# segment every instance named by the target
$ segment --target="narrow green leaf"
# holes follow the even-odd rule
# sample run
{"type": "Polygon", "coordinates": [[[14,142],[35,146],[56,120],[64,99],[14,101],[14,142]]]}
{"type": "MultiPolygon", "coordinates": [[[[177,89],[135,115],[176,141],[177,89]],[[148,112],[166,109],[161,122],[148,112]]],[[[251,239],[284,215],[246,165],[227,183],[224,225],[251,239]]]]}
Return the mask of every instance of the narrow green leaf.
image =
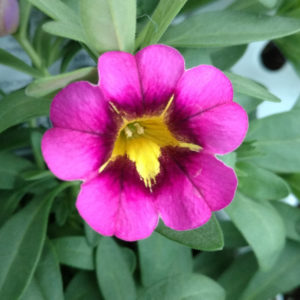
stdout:
{"type": "Polygon", "coordinates": [[[96,272],[100,288],[103,295],[106,300],[114,299],[115,300],[129,300],[136,299],[136,291],[134,282],[128,265],[122,252],[122,251],[113,239],[107,237],[103,237],[100,241],[97,249],[96,256],[96,272]]]}
{"type": "Polygon", "coordinates": [[[192,254],[190,249],[175,242],[171,241],[155,232],[148,238],[138,242],[139,257],[142,281],[143,286],[148,287],[170,276],[186,273],[192,273],[192,254]]]}
{"type": "Polygon", "coordinates": [[[45,169],[45,165],[43,157],[41,150],[41,142],[43,134],[39,131],[36,130],[31,132],[30,141],[31,139],[31,145],[35,160],[36,164],[41,170],[45,169]]]}
{"type": "Polygon", "coordinates": [[[238,176],[239,182],[238,187],[242,193],[251,198],[259,200],[277,200],[285,198],[289,195],[289,188],[286,182],[282,178],[275,174],[267,170],[258,167],[250,163],[244,162],[239,162],[236,166],[239,172],[242,172],[243,176],[238,176]]]}
{"type": "Polygon", "coordinates": [[[43,251],[35,272],[33,279],[24,294],[21,298],[21,300],[34,300],[37,294],[42,295],[42,298],[36,298],[38,299],[53,300],[51,299],[60,300],[64,300],[63,290],[62,277],[60,271],[57,257],[53,247],[50,241],[46,240],[43,251]]]}
{"type": "Polygon", "coordinates": [[[29,192],[33,194],[41,194],[45,192],[45,190],[52,189],[58,185],[56,181],[49,183],[51,182],[40,180],[36,180],[36,181],[29,183],[24,182],[22,186],[13,190],[4,190],[0,191],[0,227],[8,220],[18,207],[21,200],[25,194],[29,192]]]}
{"type": "Polygon", "coordinates": [[[53,35],[71,39],[77,41],[81,42],[85,42],[84,33],[81,27],[77,26],[76,25],[75,27],[73,23],[69,23],[62,21],[50,21],[46,23],[45,23],[42,28],[48,33],[53,35]]]}
{"type": "Polygon", "coordinates": [[[59,0],[51,0],[51,3],[47,0],[29,0],[31,4],[35,6],[47,15],[51,17],[52,19],[57,20],[64,20],[67,22],[78,24],[78,17],[74,11],[74,10],[70,9],[66,4],[59,0]]]}
{"type": "Polygon", "coordinates": [[[234,92],[235,92],[252,97],[265,101],[278,102],[282,101],[274,95],[269,92],[264,86],[248,78],[235,74],[229,72],[225,72],[226,75],[230,80],[233,86],[234,92]]]}
{"type": "Polygon", "coordinates": [[[300,20],[284,17],[263,15],[232,11],[217,11],[198,14],[191,16],[180,23],[169,28],[162,38],[162,42],[176,47],[222,47],[245,44],[256,41],[273,39],[293,34],[300,31],[300,20]]]}
{"type": "Polygon", "coordinates": [[[138,299],[141,300],[181,300],[185,299],[194,300],[225,300],[225,292],[221,286],[211,279],[203,275],[197,274],[184,274],[170,277],[161,281],[149,288],[144,291],[138,299]]]}
{"type": "Polygon", "coordinates": [[[20,175],[21,172],[28,169],[32,168],[33,166],[31,162],[27,160],[16,155],[11,154],[7,152],[0,152],[0,189],[12,189],[16,187],[21,185],[23,182],[22,178],[20,175]]]}
{"type": "Polygon", "coordinates": [[[80,0],[80,12],[81,22],[85,32],[88,43],[99,53],[114,50],[118,50],[132,52],[134,48],[134,43],[136,27],[136,0],[80,0]]]}
{"type": "Polygon", "coordinates": [[[226,299],[231,300],[239,300],[242,293],[245,289],[248,283],[256,271],[258,267],[254,256],[252,252],[240,255],[239,255],[224,273],[219,278],[218,282],[226,291],[226,299]]]}
{"type": "Polygon", "coordinates": [[[97,70],[93,67],[88,67],[80,69],[74,71],[54,76],[45,77],[37,80],[27,86],[26,91],[26,95],[30,97],[41,97],[53,93],[69,84],[69,83],[80,80],[85,80],[94,81],[97,77],[97,70]]]}
{"type": "Polygon", "coordinates": [[[286,231],[286,236],[291,239],[300,242],[300,211],[298,207],[294,207],[282,202],[275,202],[271,204],[276,208],[276,209],[281,216],[285,225],[286,231]]]}
{"type": "Polygon", "coordinates": [[[262,119],[252,121],[245,141],[252,142],[256,149],[261,155],[249,158],[247,161],[254,163],[261,167],[268,169],[274,172],[287,173],[291,173],[300,172],[300,130],[299,132],[300,124],[300,109],[295,109],[291,111],[273,115],[262,119]]]}
{"type": "Polygon", "coordinates": [[[172,21],[176,16],[187,1],[188,0],[163,0],[165,1],[160,1],[151,17],[148,22],[139,35],[137,39],[137,46],[145,47],[146,46],[157,43],[165,32],[172,21]]]}
{"type": "Polygon", "coordinates": [[[266,270],[271,268],[280,254],[285,242],[285,230],[283,222],[276,210],[267,202],[256,202],[239,193],[237,193],[234,200],[225,210],[228,214],[235,225],[241,232],[253,250],[258,260],[261,269],[266,270]],[[263,243],[261,242],[263,238],[263,243]]]}
{"type": "Polygon", "coordinates": [[[2,49],[0,49],[0,64],[8,66],[17,70],[25,73],[33,77],[37,78],[42,76],[43,75],[41,72],[34,68],[28,65],[18,58],[6,51],[2,49]]]}
{"type": "Polygon", "coordinates": [[[257,99],[259,98],[254,98],[250,96],[243,94],[237,93],[239,92],[234,92],[234,97],[233,101],[238,103],[245,109],[248,114],[248,115],[253,112],[255,112],[256,109],[259,104],[262,103],[263,100],[257,99]]]}
{"type": "Polygon", "coordinates": [[[212,251],[221,250],[224,245],[223,235],[219,223],[213,215],[209,222],[202,226],[194,230],[184,231],[176,231],[171,229],[167,227],[160,221],[156,229],[157,232],[172,240],[189,247],[195,249],[207,251],[212,251]]]}
{"type": "Polygon", "coordinates": [[[35,270],[41,254],[45,238],[49,212],[53,199],[57,193],[55,189],[53,192],[42,199],[38,198],[34,200],[23,209],[12,217],[2,228],[0,232],[0,257],[5,258],[0,260],[0,299],[18,299],[24,291],[31,279],[35,270]]]}
{"type": "Polygon", "coordinates": [[[49,113],[49,109],[51,101],[50,99],[42,98],[36,98],[24,95],[24,90],[19,90],[8,95],[2,98],[0,102],[0,133],[8,128],[18,124],[26,121],[31,118],[50,114],[49,113]]]}
{"type": "Polygon", "coordinates": [[[93,248],[88,245],[84,236],[66,236],[68,237],[63,237],[52,240],[55,250],[58,256],[59,262],[63,264],[85,270],[94,270],[93,252],[93,248]]]}
{"type": "Polygon", "coordinates": [[[79,271],[73,278],[68,285],[66,289],[65,296],[65,300],[101,300],[103,299],[101,295],[98,287],[96,278],[95,273],[83,271],[79,271]]]}
{"type": "Polygon", "coordinates": [[[300,283],[300,244],[292,241],[288,241],[285,248],[273,267],[266,272],[258,271],[251,280],[248,286],[245,290],[240,300],[260,300],[271,299],[280,293],[284,293],[293,289],[297,287],[300,283]]]}

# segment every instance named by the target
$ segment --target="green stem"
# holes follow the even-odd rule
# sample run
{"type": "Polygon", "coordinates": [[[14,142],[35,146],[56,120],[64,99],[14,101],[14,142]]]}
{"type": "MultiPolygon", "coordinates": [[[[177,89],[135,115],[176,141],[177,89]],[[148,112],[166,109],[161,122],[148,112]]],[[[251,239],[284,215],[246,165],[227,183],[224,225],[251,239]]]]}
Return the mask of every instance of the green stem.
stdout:
{"type": "Polygon", "coordinates": [[[38,69],[42,71],[44,71],[43,66],[42,68],[42,63],[41,59],[26,37],[22,37],[18,35],[14,35],[15,38],[26,52],[30,58],[34,66],[38,69]]]}

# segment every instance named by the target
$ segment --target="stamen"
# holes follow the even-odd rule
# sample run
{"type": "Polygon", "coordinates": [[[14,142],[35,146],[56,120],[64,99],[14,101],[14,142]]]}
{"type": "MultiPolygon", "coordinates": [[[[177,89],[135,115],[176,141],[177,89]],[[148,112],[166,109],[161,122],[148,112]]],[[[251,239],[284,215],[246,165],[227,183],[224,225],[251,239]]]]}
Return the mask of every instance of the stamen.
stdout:
{"type": "Polygon", "coordinates": [[[173,101],[174,97],[174,95],[172,95],[165,108],[161,115],[164,117],[171,105],[173,101]]]}
{"type": "Polygon", "coordinates": [[[129,138],[131,138],[133,135],[132,131],[126,126],[124,129],[126,137],[129,138]]]}
{"type": "Polygon", "coordinates": [[[135,128],[136,126],[137,132],[139,135],[145,134],[144,133],[144,128],[138,123],[134,123],[135,128]]]}

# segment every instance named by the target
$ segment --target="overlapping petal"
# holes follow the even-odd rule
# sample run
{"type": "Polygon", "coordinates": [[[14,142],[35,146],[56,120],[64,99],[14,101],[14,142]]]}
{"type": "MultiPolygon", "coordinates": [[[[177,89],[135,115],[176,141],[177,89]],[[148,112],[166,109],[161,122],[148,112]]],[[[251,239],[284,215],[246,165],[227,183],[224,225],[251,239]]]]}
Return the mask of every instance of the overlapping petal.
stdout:
{"type": "Polygon", "coordinates": [[[162,161],[161,183],[158,183],[157,191],[155,191],[158,210],[159,210],[162,219],[167,226],[175,230],[188,230],[196,228],[206,223],[211,218],[211,210],[203,197],[196,187],[188,177],[186,172],[176,161],[169,157],[165,157],[162,161]]]}
{"type": "Polygon", "coordinates": [[[63,180],[85,180],[92,177],[96,174],[107,157],[112,143],[106,138],[93,134],[61,128],[52,128],[45,133],[42,140],[42,152],[45,160],[50,170],[59,178],[63,180]]]}
{"type": "Polygon", "coordinates": [[[233,169],[228,167],[222,162],[217,159],[212,155],[205,152],[204,150],[199,153],[191,153],[180,160],[180,164],[186,173],[189,179],[198,190],[212,211],[216,211],[222,209],[231,203],[234,196],[237,185],[237,179],[233,169]]]}
{"type": "Polygon", "coordinates": [[[248,126],[248,116],[244,109],[237,103],[232,102],[216,106],[199,114],[198,114],[184,120],[171,123],[172,130],[179,136],[186,137],[210,152],[218,154],[224,154],[235,150],[242,142],[247,132],[248,126]]]}
{"type": "Polygon", "coordinates": [[[136,54],[136,58],[143,94],[143,99],[145,106],[146,112],[153,112],[158,111],[165,107],[174,92],[176,84],[184,72],[184,60],[181,54],[175,49],[171,47],[163,45],[151,45],[141,50],[136,54]]]}
{"type": "Polygon", "coordinates": [[[109,236],[114,235],[124,240],[132,241],[145,238],[151,235],[157,224],[158,220],[158,214],[152,196],[138,177],[134,166],[123,158],[118,160],[106,170],[94,179],[82,185],[81,191],[78,197],[76,205],[80,214],[93,229],[101,234],[109,236]]]}
{"type": "Polygon", "coordinates": [[[233,91],[231,81],[218,69],[209,65],[201,65],[186,71],[180,79],[176,87],[174,99],[172,106],[172,110],[171,119],[174,120],[184,119],[222,104],[232,102],[233,96],[233,91]]]}
{"type": "Polygon", "coordinates": [[[99,133],[107,132],[109,130],[113,131],[116,127],[110,108],[99,87],[93,85],[87,82],[82,81],[80,82],[75,82],[70,84],[58,93],[55,97],[51,105],[50,114],[50,118],[54,127],[70,129],[86,132],[99,133]]]}
{"type": "Polygon", "coordinates": [[[135,115],[133,116],[143,113],[143,102],[139,76],[135,57],[132,54],[119,51],[111,51],[113,52],[108,52],[101,55],[98,62],[99,79],[99,84],[107,99],[115,104],[117,108],[123,111],[135,115]]]}

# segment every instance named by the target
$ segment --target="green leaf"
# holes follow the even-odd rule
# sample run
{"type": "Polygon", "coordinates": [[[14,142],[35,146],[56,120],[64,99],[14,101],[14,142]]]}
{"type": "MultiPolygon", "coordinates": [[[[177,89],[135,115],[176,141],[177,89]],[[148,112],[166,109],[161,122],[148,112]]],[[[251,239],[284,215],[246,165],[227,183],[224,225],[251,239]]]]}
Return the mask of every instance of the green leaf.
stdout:
{"type": "Polygon", "coordinates": [[[31,300],[38,299],[53,300],[51,299],[60,300],[64,300],[62,278],[59,267],[58,260],[54,251],[54,249],[49,240],[46,240],[44,248],[39,262],[35,271],[33,279],[24,294],[21,298],[21,300],[31,300]],[[35,295],[40,295],[43,297],[38,297],[35,295]]]}
{"type": "Polygon", "coordinates": [[[66,289],[65,296],[65,300],[99,300],[103,299],[98,288],[95,274],[91,272],[81,271],[74,276],[68,285],[66,289]]]}
{"type": "Polygon", "coordinates": [[[136,0],[80,0],[80,12],[81,22],[85,32],[88,43],[99,53],[114,50],[118,50],[132,52],[134,48],[134,43],[136,27],[136,0]]]}
{"type": "Polygon", "coordinates": [[[160,1],[151,17],[139,35],[136,43],[137,47],[141,46],[141,48],[149,45],[157,43],[165,32],[172,21],[176,16],[187,1],[188,0],[163,0],[165,1],[160,1]]]}
{"type": "Polygon", "coordinates": [[[136,298],[136,291],[134,282],[128,265],[122,252],[122,251],[113,239],[107,237],[103,237],[100,241],[97,249],[96,256],[96,272],[100,288],[103,295],[106,300],[114,299],[115,300],[131,300],[136,298]]]}
{"type": "Polygon", "coordinates": [[[23,182],[21,175],[20,177],[20,172],[33,167],[32,163],[29,161],[16,155],[11,154],[7,152],[0,152],[0,189],[12,189],[16,187],[21,185],[23,182]]]}
{"type": "Polygon", "coordinates": [[[97,78],[97,72],[96,68],[92,67],[88,67],[80,69],[74,71],[54,76],[45,77],[37,80],[27,86],[26,91],[26,95],[32,97],[41,97],[55,92],[72,82],[80,80],[84,80],[95,81],[97,78]]]}
{"type": "Polygon", "coordinates": [[[292,175],[285,176],[285,180],[287,181],[289,185],[292,190],[293,194],[300,200],[300,173],[296,173],[294,174],[290,174],[292,175]]]}
{"type": "Polygon", "coordinates": [[[49,21],[42,26],[43,30],[50,34],[57,36],[63,37],[64,38],[68,38],[77,41],[86,43],[85,42],[84,33],[82,28],[80,27],[74,26],[74,23],[67,23],[63,21],[49,21]]]}
{"type": "Polygon", "coordinates": [[[18,299],[22,294],[29,283],[35,270],[41,254],[45,238],[49,212],[53,199],[60,190],[55,190],[42,199],[38,198],[34,200],[5,223],[0,232],[0,257],[5,258],[0,260],[0,299],[18,299]]]}
{"type": "Polygon", "coordinates": [[[299,132],[300,124],[300,109],[295,109],[291,111],[273,115],[262,119],[252,121],[246,138],[248,142],[252,141],[257,151],[262,154],[258,156],[249,158],[247,161],[254,163],[261,167],[268,169],[274,172],[289,173],[300,172],[300,130],[299,132]]]}
{"type": "Polygon", "coordinates": [[[59,0],[53,0],[50,2],[47,0],[29,0],[31,3],[43,12],[50,17],[56,21],[50,21],[43,25],[43,30],[51,34],[59,36],[76,40],[76,41],[85,42],[85,35],[81,25],[78,21],[79,17],[76,11],[61,1],[59,0]]]}
{"type": "Polygon", "coordinates": [[[254,41],[269,40],[293,34],[300,31],[300,21],[293,18],[274,16],[270,16],[232,11],[217,11],[198,14],[191,16],[180,23],[169,28],[162,38],[162,42],[176,47],[222,47],[246,44],[254,41]]]}
{"type": "Polygon", "coordinates": [[[291,239],[300,242],[300,211],[298,207],[293,207],[285,203],[277,202],[272,203],[272,204],[276,209],[281,216],[285,225],[286,232],[286,236],[291,239]]]}
{"type": "Polygon", "coordinates": [[[160,221],[156,229],[157,232],[172,240],[189,247],[195,249],[207,251],[212,251],[221,250],[224,245],[223,235],[219,224],[217,220],[214,215],[213,215],[209,222],[202,226],[194,230],[184,231],[176,231],[171,229],[167,227],[160,221]]]}
{"type": "Polygon", "coordinates": [[[63,237],[52,240],[56,252],[60,263],[77,268],[85,270],[94,270],[93,252],[93,248],[88,245],[84,236],[66,236],[68,237],[63,237]]]}
{"type": "Polygon", "coordinates": [[[248,286],[240,299],[243,300],[261,300],[270,299],[274,297],[279,293],[284,293],[293,289],[297,287],[300,283],[300,244],[292,241],[288,241],[285,248],[273,267],[267,272],[258,271],[251,280],[248,286]]]}
{"type": "Polygon", "coordinates": [[[222,70],[227,70],[231,68],[243,55],[247,49],[247,45],[237,45],[239,46],[234,46],[217,49],[213,50],[210,55],[213,65],[222,70]]]}
{"type": "Polygon", "coordinates": [[[20,148],[26,147],[30,145],[29,141],[30,139],[31,130],[30,128],[18,127],[15,127],[8,129],[0,134],[0,151],[5,151],[14,150],[20,148]]]}
{"type": "Polygon", "coordinates": [[[262,102],[262,100],[248,96],[248,95],[241,94],[237,92],[235,92],[233,101],[238,103],[245,109],[248,114],[248,115],[256,110],[257,106],[262,102]]]}
{"type": "Polygon", "coordinates": [[[187,68],[191,68],[195,66],[197,66],[201,64],[212,64],[211,57],[210,59],[210,54],[208,49],[190,48],[181,48],[179,49],[184,58],[185,62],[185,67],[187,68]]]}
{"type": "Polygon", "coordinates": [[[92,229],[88,224],[84,222],[84,229],[86,240],[90,247],[96,247],[101,237],[101,235],[92,229]]]}
{"type": "Polygon", "coordinates": [[[1,132],[8,128],[18,124],[26,121],[31,118],[46,115],[48,115],[51,101],[50,99],[42,98],[37,99],[37,98],[32,97],[24,95],[24,90],[20,90],[12,93],[2,98],[0,102],[0,132],[1,132]]]}
{"type": "Polygon", "coordinates": [[[223,232],[225,243],[224,247],[227,248],[236,248],[243,247],[248,245],[245,239],[241,233],[231,221],[221,221],[220,224],[223,232]]]}
{"type": "Polygon", "coordinates": [[[30,139],[31,141],[31,145],[32,149],[36,164],[38,167],[38,168],[42,170],[45,169],[45,165],[43,157],[41,150],[41,143],[43,135],[40,131],[34,130],[31,133],[30,139]]]}
{"type": "Polygon", "coordinates": [[[148,287],[167,277],[184,273],[192,273],[192,254],[190,249],[175,242],[171,241],[155,232],[148,238],[143,240],[138,241],[139,258],[141,273],[142,282],[143,286],[148,287]]]}
{"type": "Polygon", "coordinates": [[[253,276],[257,269],[257,264],[254,256],[252,252],[240,255],[239,255],[224,273],[219,278],[218,282],[226,291],[226,295],[228,300],[239,300],[242,293],[245,289],[252,276],[253,276]]]}
{"type": "Polygon", "coordinates": [[[200,273],[214,279],[217,279],[231,263],[233,260],[234,254],[232,250],[222,250],[224,251],[212,252],[203,252],[197,255],[194,259],[194,272],[200,273]]]}
{"type": "Polygon", "coordinates": [[[5,65],[25,73],[33,77],[37,78],[43,76],[43,74],[39,71],[36,69],[28,65],[18,58],[6,51],[2,49],[0,49],[0,64],[5,65]]]}
{"type": "Polygon", "coordinates": [[[285,231],[283,221],[275,209],[267,202],[256,202],[239,193],[237,193],[233,201],[225,210],[228,214],[235,225],[241,232],[253,250],[258,260],[261,269],[266,270],[272,267],[279,255],[284,245],[285,239],[285,231]],[[263,243],[261,242],[263,237],[263,243]]]}
{"type": "Polygon", "coordinates": [[[239,182],[238,187],[243,194],[251,198],[259,200],[278,200],[287,197],[289,194],[289,188],[286,182],[282,178],[275,174],[267,170],[258,167],[250,163],[244,162],[239,162],[236,166],[239,172],[242,172],[243,176],[238,176],[239,182]]]}
{"type": "Polygon", "coordinates": [[[261,84],[254,81],[248,78],[235,74],[229,72],[225,72],[226,75],[230,80],[233,86],[234,92],[249,96],[255,98],[265,101],[278,102],[282,101],[281,100],[272,94],[263,86],[261,84]]]}
{"type": "Polygon", "coordinates": [[[124,258],[128,265],[130,272],[132,273],[134,272],[136,268],[137,262],[136,256],[134,251],[129,248],[125,247],[124,247],[122,248],[121,248],[124,258]]]}
{"type": "Polygon", "coordinates": [[[171,277],[170,277],[161,281],[149,288],[144,291],[138,299],[141,300],[181,300],[185,299],[194,300],[225,300],[225,292],[221,286],[220,286],[214,281],[208,277],[198,274],[183,274],[171,277]]]}

